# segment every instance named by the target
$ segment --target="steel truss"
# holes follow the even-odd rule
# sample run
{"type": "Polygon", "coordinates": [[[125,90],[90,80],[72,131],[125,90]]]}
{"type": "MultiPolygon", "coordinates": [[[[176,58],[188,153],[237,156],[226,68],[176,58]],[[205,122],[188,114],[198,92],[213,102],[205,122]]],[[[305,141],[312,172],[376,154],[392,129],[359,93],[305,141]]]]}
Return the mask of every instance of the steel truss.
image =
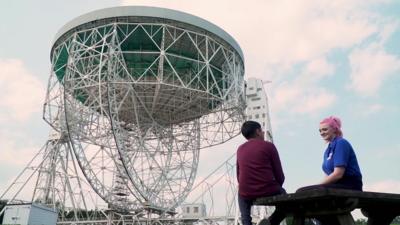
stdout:
{"type": "MultiPolygon", "coordinates": [[[[61,135],[57,132],[52,131],[49,139],[35,156],[5,191],[0,197],[0,199],[7,200],[7,204],[16,204],[33,202],[38,203],[57,210],[59,216],[58,220],[74,222],[84,220],[92,220],[96,218],[96,213],[87,213],[100,204],[105,205],[94,193],[90,191],[89,186],[83,178],[78,169],[74,155],[67,136],[61,135]],[[30,201],[24,200],[19,200],[18,196],[20,197],[25,194],[25,200],[29,195],[30,201]],[[32,193],[28,190],[34,187],[32,193]]],[[[0,214],[4,212],[4,207],[0,214]]]]}
{"type": "Polygon", "coordinates": [[[51,107],[64,108],[66,128],[74,151],[84,175],[97,194],[116,209],[128,211],[137,209],[143,206],[162,211],[173,211],[186,197],[191,189],[197,170],[200,149],[227,141],[237,135],[244,116],[243,63],[238,54],[223,42],[201,32],[161,23],[127,23],[111,21],[110,23],[88,29],[84,28],[65,35],[52,47],[52,69],[46,106],[48,111],[44,118],[52,125],[55,120],[50,111],[51,107]]]}
{"type": "MultiPolygon", "coordinates": [[[[8,204],[20,203],[22,201],[15,198],[25,189],[29,186],[34,186],[32,197],[30,202],[36,202],[58,210],[59,214],[57,225],[65,224],[106,225],[134,225],[152,224],[156,225],[201,224],[207,225],[220,223],[229,224],[234,224],[235,218],[235,204],[237,191],[235,181],[233,156],[215,170],[209,176],[194,187],[193,191],[201,189],[202,193],[192,198],[191,202],[211,203],[209,211],[205,217],[197,218],[184,218],[180,210],[169,214],[153,208],[145,207],[130,211],[121,211],[110,205],[106,205],[100,200],[96,199],[96,194],[92,192],[91,188],[76,166],[77,160],[73,154],[72,148],[66,135],[62,135],[57,132],[51,132],[49,139],[36,155],[20,174],[12,183],[10,187],[2,194],[0,199],[8,198],[8,204]],[[213,199],[218,197],[209,194],[216,184],[222,181],[228,182],[227,189],[224,190],[227,209],[224,215],[219,214],[214,211],[213,199]],[[215,179],[209,179],[213,174],[223,172],[215,179]]],[[[115,184],[115,188],[119,184],[115,184]]]]}
{"type": "Polygon", "coordinates": [[[184,218],[180,208],[177,212],[170,214],[163,214],[156,210],[151,208],[139,208],[133,211],[120,211],[110,208],[101,201],[96,200],[95,194],[91,192],[90,187],[77,169],[76,164],[77,159],[73,156],[73,152],[68,140],[68,136],[62,135],[56,132],[52,132],[49,139],[43,147],[1,197],[2,200],[5,197],[9,198],[8,204],[21,202],[15,198],[24,187],[30,186],[28,182],[34,180],[34,188],[32,196],[32,202],[40,203],[56,209],[59,211],[58,225],[64,224],[67,225],[80,224],[89,225],[141,225],[145,224],[164,225],[184,225],[201,224],[205,225],[218,224],[238,224],[238,218],[236,201],[237,191],[235,172],[235,155],[233,155],[225,162],[218,167],[208,176],[201,181],[191,190],[191,194],[187,202],[208,204],[209,208],[206,216],[195,218],[184,218]],[[215,186],[223,181],[225,189],[221,191],[225,194],[224,211],[214,209],[219,205],[214,205],[216,199],[220,200],[223,196],[214,194],[215,186]],[[14,192],[10,195],[9,191],[15,186],[19,186],[13,189],[14,192]],[[21,175],[26,173],[26,177],[21,175]],[[196,192],[201,189],[200,193],[196,192]],[[194,195],[195,192],[199,194],[194,195]]]}

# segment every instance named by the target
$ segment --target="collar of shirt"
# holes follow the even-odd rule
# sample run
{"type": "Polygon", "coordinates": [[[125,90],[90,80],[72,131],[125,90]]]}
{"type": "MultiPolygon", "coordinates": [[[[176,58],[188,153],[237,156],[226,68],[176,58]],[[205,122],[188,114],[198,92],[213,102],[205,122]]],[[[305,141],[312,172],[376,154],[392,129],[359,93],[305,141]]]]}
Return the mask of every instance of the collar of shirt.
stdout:
{"type": "Polygon", "coordinates": [[[342,137],[335,137],[329,144],[327,148],[327,158],[328,156],[329,160],[334,153],[334,151],[337,141],[342,137]]]}
{"type": "Polygon", "coordinates": [[[338,137],[336,137],[329,143],[328,148],[334,149],[338,140],[342,138],[340,137],[336,136],[338,137]]]}

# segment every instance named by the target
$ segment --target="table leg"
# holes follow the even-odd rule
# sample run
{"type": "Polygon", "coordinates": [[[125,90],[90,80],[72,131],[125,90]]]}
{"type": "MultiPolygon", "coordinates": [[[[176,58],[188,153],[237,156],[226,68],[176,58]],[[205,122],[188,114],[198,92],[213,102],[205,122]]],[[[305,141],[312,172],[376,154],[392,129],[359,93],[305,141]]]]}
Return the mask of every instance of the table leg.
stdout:
{"type": "Polygon", "coordinates": [[[337,218],[339,222],[340,225],[355,225],[355,222],[351,214],[352,213],[345,213],[347,214],[342,214],[337,216],[337,218]]]}
{"type": "Polygon", "coordinates": [[[383,215],[376,215],[368,217],[368,225],[390,225],[393,220],[396,216],[394,215],[387,215],[381,214],[383,215]]]}
{"type": "Polygon", "coordinates": [[[320,216],[316,217],[317,220],[321,222],[322,225],[355,225],[355,223],[351,213],[344,213],[346,214],[330,215],[320,216]]]}
{"type": "Polygon", "coordinates": [[[398,214],[399,214],[400,210],[398,211],[391,209],[394,211],[389,211],[389,209],[385,211],[377,209],[361,209],[362,213],[368,218],[368,225],[390,225],[391,223],[398,214]]]}
{"type": "Polygon", "coordinates": [[[320,217],[316,217],[316,218],[320,223],[322,225],[340,225],[335,216],[318,216],[320,217]]]}
{"type": "Polygon", "coordinates": [[[304,225],[305,223],[305,218],[304,216],[294,215],[293,218],[293,225],[304,225]]]}

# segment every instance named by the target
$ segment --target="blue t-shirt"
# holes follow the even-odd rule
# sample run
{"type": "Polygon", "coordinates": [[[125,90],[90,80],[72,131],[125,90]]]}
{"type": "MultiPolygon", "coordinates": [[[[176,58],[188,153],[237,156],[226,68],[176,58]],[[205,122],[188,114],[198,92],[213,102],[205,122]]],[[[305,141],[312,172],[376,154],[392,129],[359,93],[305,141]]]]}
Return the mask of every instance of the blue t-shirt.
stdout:
{"type": "Polygon", "coordinates": [[[324,156],[322,168],[325,173],[329,175],[333,172],[335,167],[344,167],[345,171],[344,176],[358,177],[360,178],[362,177],[361,173],[355,153],[352,147],[348,141],[341,137],[337,137],[332,141],[330,142],[324,154],[324,156]]]}

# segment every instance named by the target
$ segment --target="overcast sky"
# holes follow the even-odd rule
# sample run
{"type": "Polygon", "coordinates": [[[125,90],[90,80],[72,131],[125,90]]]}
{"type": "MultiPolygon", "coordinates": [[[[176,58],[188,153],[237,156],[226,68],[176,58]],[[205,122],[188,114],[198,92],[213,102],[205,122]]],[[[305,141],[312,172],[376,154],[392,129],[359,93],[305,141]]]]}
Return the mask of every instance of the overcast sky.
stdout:
{"type": "MultiPolygon", "coordinates": [[[[289,192],[295,191],[298,187],[319,182],[324,177],[321,169],[322,155],[327,145],[321,140],[318,131],[319,120],[330,115],[336,115],[342,119],[344,136],[354,146],[361,168],[366,190],[400,193],[400,15],[400,1],[380,0],[261,0],[246,1],[226,0],[181,1],[175,0],[161,1],[143,0],[121,1],[106,0],[76,1],[27,1],[15,0],[0,2],[0,193],[4,188],[6,183],[16,175],[47,140],[50,128],[42,119],[42,109],[50,67],[49,53],[55,33],[67,22],[80,15],[97,9],[122,5],[142,5],[164,7],[183,11],[203,18],[217,25],[233,36],[242,48],[245,59],[245,78],[254,77],[270,81],[266,86],[270,100],[271,119],[275,143],[280,153],[286,177],[285,186],[289,192]]],[[[244,142],[243,138],[239,137],[231,142],[203,151],[198,175],[204,176],[221,162],[234,153],[239,143],[244,142]]]]}

